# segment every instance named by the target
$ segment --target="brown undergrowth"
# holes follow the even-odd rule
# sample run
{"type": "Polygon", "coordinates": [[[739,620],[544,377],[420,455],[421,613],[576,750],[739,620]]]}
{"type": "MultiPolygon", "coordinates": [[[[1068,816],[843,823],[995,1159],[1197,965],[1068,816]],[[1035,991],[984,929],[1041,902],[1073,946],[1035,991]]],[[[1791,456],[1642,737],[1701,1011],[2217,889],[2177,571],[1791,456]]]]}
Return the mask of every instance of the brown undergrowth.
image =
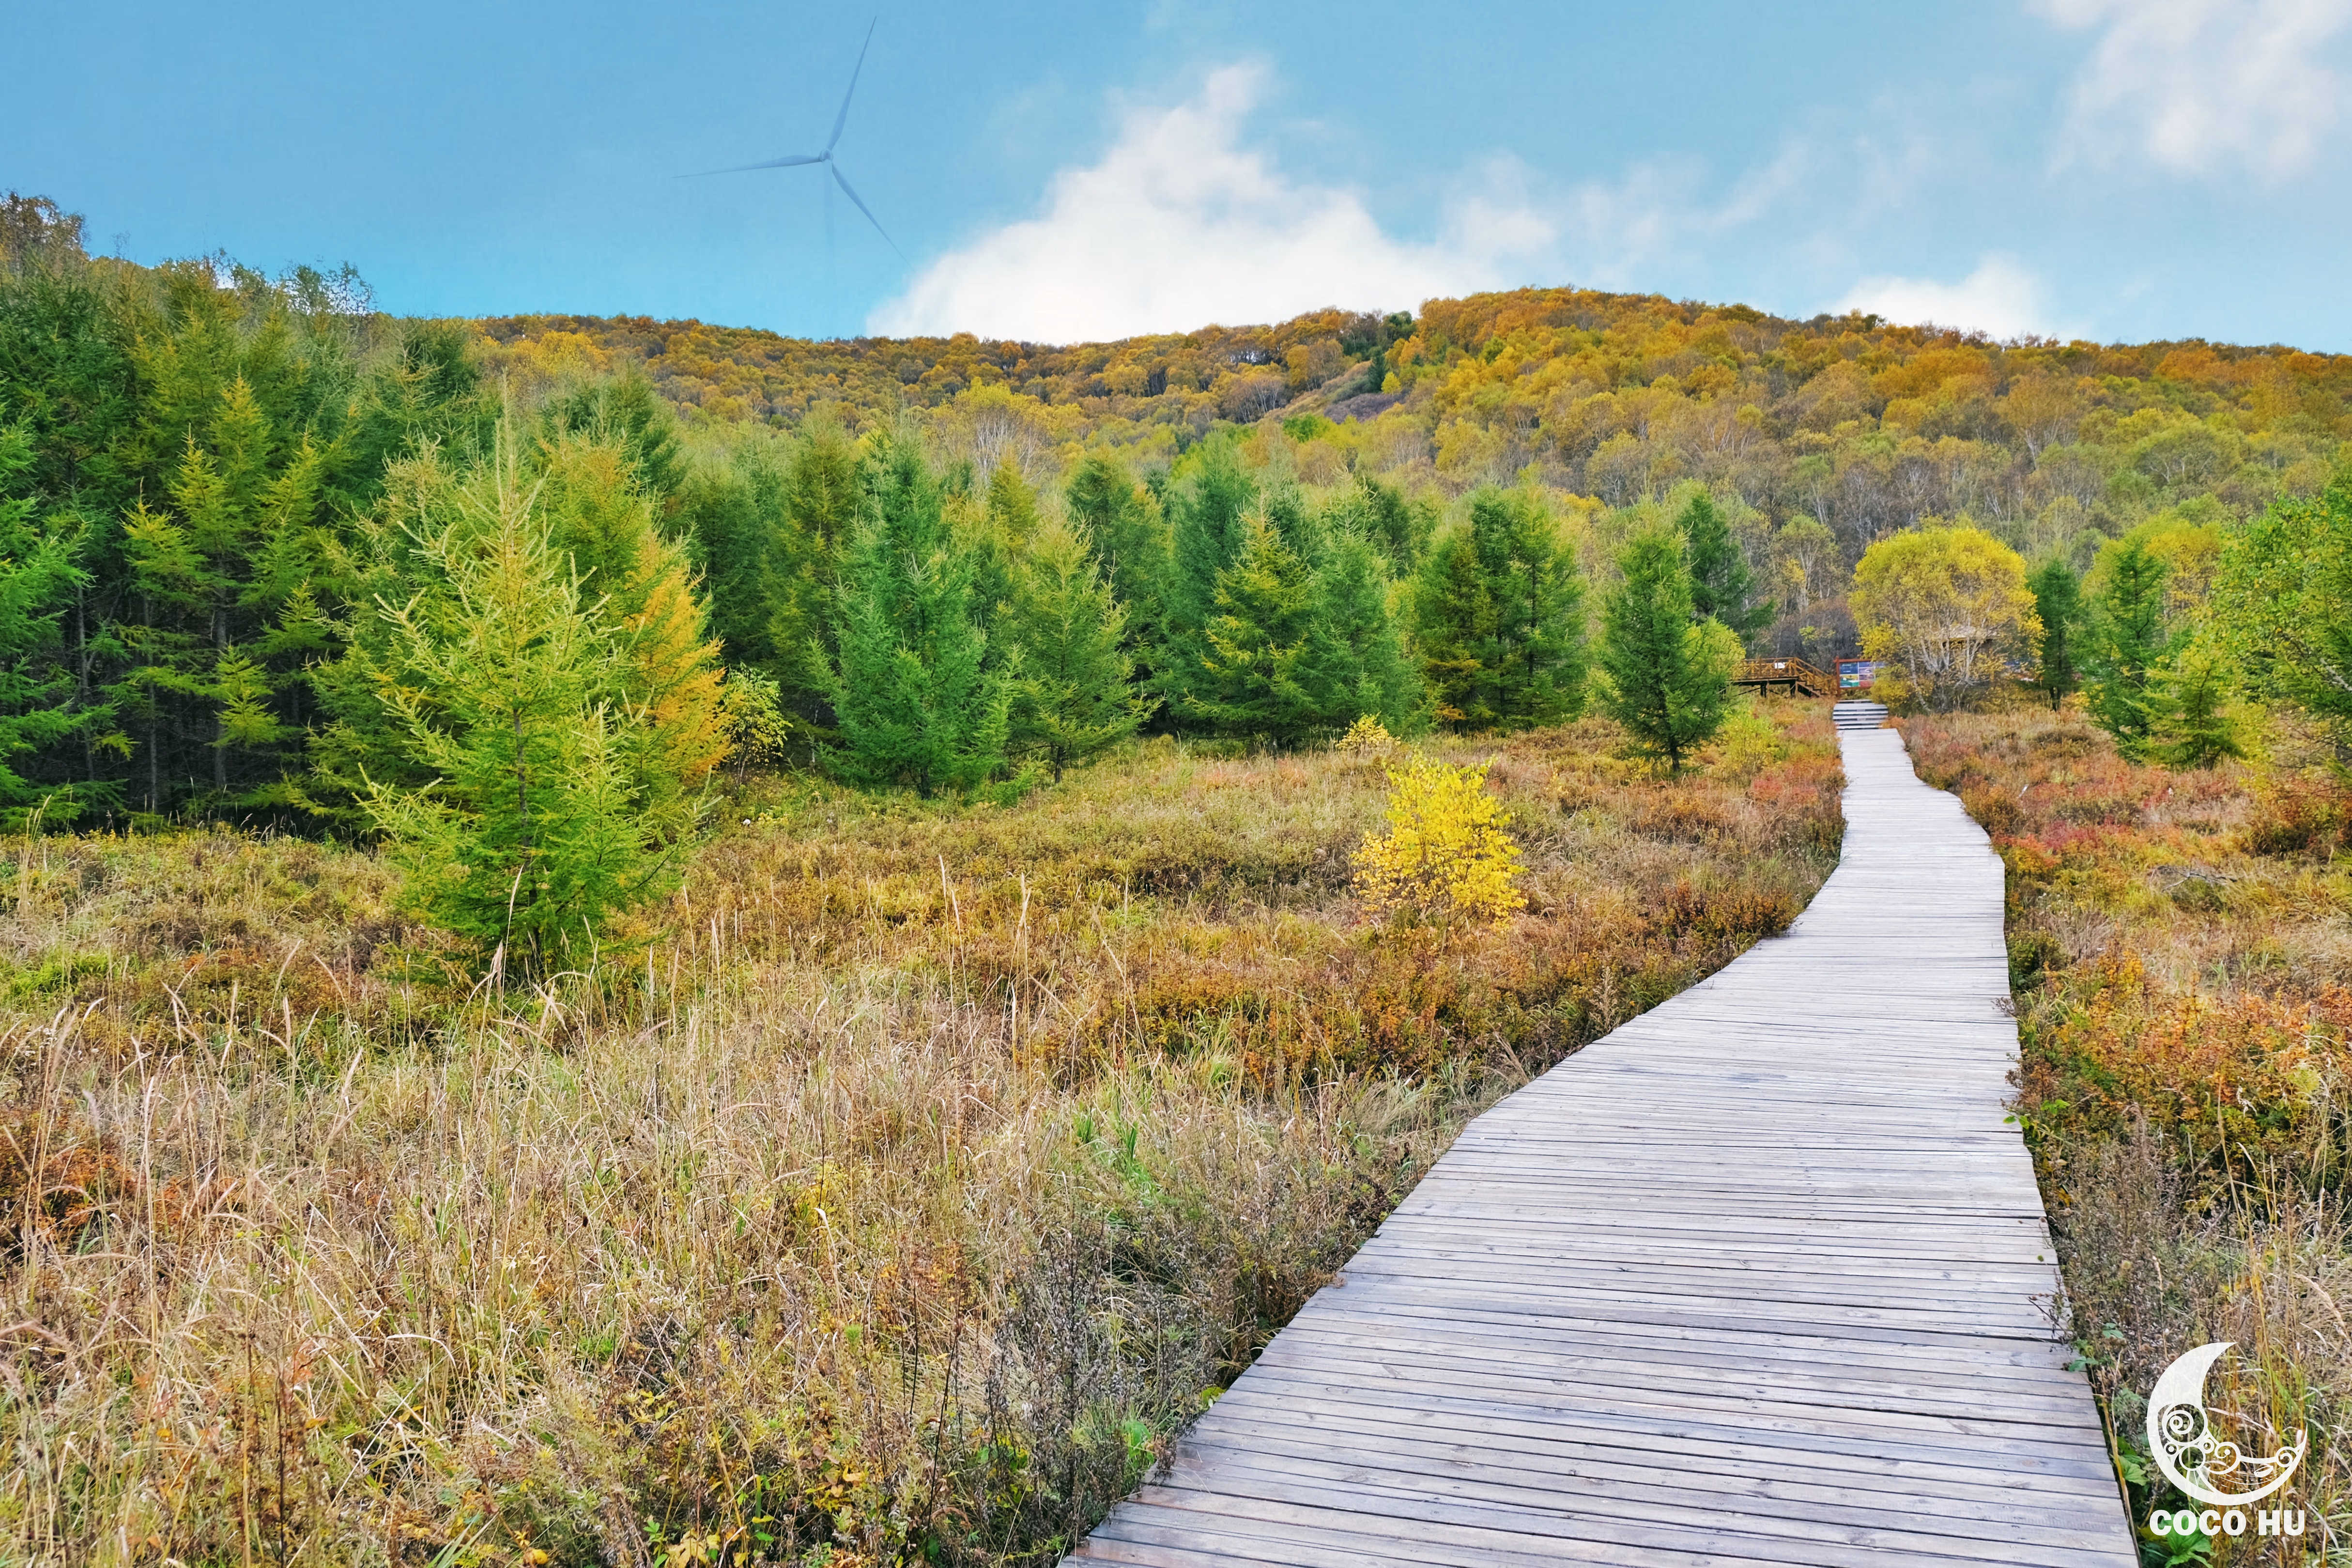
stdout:
{"type": "Polygon", "coordinates": [[[2352,795],[2318,757],[2299,758],[2287,733],[2269,763],[2182,773],[2128,762],[2078,716],[2024,710],[1903,723],[1923,777],[1959,794],[2009,867],[2009,947],[2024,1049],[2017,1095],[2058,1243],[2075,1337],[2134,1479],[2135,1513],[2183,1503],[2146,1459],[2145,1397],[2164,1367],[2184,1351],[2216,1339],[2236,1342],[2242,1357],[2217,1367],[2208,1403],[2253,1415],[2277,1435],[2310,1430],[2312,1457],[2286,1497],[2316,1517],[2300,1542],[2221,1538],[2210,1544],[2214,1563],[2336,1562],[2352,1540],[2352,1232],[2343,1219],[2352,1143],[2352,863],[2344,854],[2352,795]]]}
{"type": "Polygon", "coordinates": [[[651,1563],[1047,1561],[1093,1521],[1369,1233],[1468,1117],[1507,1089],[1786,924],[1833,863],[1839,837],[1832,737],[1818,707],[1776,706],[1780,727],[1672,782],[1623,761],[1605,723],[1433,752],[1485,762],[1527,856],[1529,910],[1504,930],[1373,930],[1357,918],[1345,868],[1386,795],[1380,765],[1345,753],[1217,759],[1153,742],[1010,806],[929,805],[788,779],[753,782],[641,948],[527,998],[448,985],[376,860],[341,848],[216,835],[17,842],[0,875],[9,1017],[0,1203],[9,1215],[0,1367],[0,1560],[49,1563],[651,1563]]]}

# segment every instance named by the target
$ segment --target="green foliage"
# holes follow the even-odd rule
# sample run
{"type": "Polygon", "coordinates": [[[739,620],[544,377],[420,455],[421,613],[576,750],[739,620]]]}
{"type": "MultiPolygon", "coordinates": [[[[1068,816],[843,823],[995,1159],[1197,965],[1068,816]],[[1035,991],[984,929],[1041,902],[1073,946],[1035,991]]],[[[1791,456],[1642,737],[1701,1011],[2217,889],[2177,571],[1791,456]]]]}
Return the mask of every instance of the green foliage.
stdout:
{"type": "Polygon", "coordinates": [[[1256,486],[1241,467],[1227,442],[1210,443],[1165,498],[1171,527],[1171,566],[1162,593],[1166,618],[1165,648],[1160,659],[1163,693],[1174,713],[1190,714],[1192,693],[1203,679],[1211,655],[1205,628],[1219,613],[1220,577],[1240,556],[1250,525],[1246,521],[1257,499],[1256,486]]]}
{"type": "Polygon", "coordinates": [[[1484,489],[1472,496],[1466,525],[1442,532],[1424,556],[1415,599],[1417,634],[1439,719],[1460,728],[1511,730],[1566,721],[1582,710],[1586,661],[1582,580],[1570,553],[1541,501],[1528,493],[1484,489]]]}
{"type": "Polygon", "coordinates": [[[1695,615],[1715,617],[1744,641],[1772,622],[1773,607],[1769,601],[1755,601],[1753,575],[1732,535],[1729,524],[1711,496],[1702,490],[1692,497],[1675,521],[1685,542],[1695,615]]]}
{"type": "Polygon", "coordinates": [[[2090,710],[2094,719],[2128,752],[2147,743],[2156,714],[2150,687],[2169,650],[2164,622],[2165,564],[2137,539],[2127,539],[2111,546],[2102,565],[2105,580],[2094,604],[2090,710]]]}
{"type": "Polygon", "coordinates": [[[1197,672],[1181,704],[1182,714],[1222,732],[1262,739],[1278,746],[1296,745],[1331,722],[1314,686],[1310,643],[1316,625],[1316,584],[1311,568],[1261,510],[1245,517],[1237,558],[1216,577],[1213,613],[1202,626],[1197,672]]]}
{"type": "Polygon", "coordinates": [[[77,562],[80,534],[69,525],[41,525],[33,495],[16,493],[34,459],[30,433],[21,426],[0,426],[0,805],[9,822],[20,822],[34,801],[48,802],[43,814],[54,822],[68,821],[84,805],[76,786],[43,790],[9,767],[9,760],[55,742],[103,719],[103,710],[75,710],[64,700],[71,689],[71,674],[59,658],[61,621],[71,595],[88,581],[77,562]]]}
{"type": "Polygon", "coordinates": [[[2243,757],[2247,751],[2243,723],[2234,709],[2231,671],[2221,651],[2201,638],[2182,650],[2161,673],[2155,685],[2151,704],[2156,716],[2147,753],[2152,759],[2176,768],[2210,768],[2224,759],[2243,757]]]}
{"type": "Polygon", "coordinates": [[[1382,550],[1364,535],[1344,526],[1328,542],[1323,566],[1315,578],[1316,603],[1302,679],[1315,709],[1318,728],[1334,728],[1370,714],[1393,731],[1411,734],[1425,727],[1423,684],[1405,643],[1394,607],[1396,593],[1382,550]]]}
{"type": "Polygon", "coordinates": [[[551,444],[563,436],[583,436],[621,453],[640,489],[656,498],[666,510],[686,483],[687,468],[671,408],[642,374],[625,374],[611,379],[588,382],[548,401],[541,409],[542,439],[551,444]]]}
{"type": "Polygon", "coordinates": [[[2352,474],[2340,476],[2314,500],[2277,503],[2242,530],[2225,550],[2213,605],[2224,646],[2241,662],[2248,686],[2263,695],[2294,703],[2317,717],[2335,735],[2339,759],[2352,755],[2352,474]]]}
{"type": "Polygon", "coordinates": [[[433,449],[394,464],[385,496],[358,529],[354,557],[357,608],[334,628],[341,651],[311,673],[326,727],[310,746],[311,767],[298,800],[308,809],[361,824],[376,819],[369,803],[387,789],[429,790],[442,765],[414,734],[414,719],[435,712],[443,662],[415,663],[420,646],[393,615],[447,606],[452,592],[452,550],[496,527],[520,529],[551,553],[592,635],[616,662],[595,676],[595,702],[609,711],[610,741],[635,809],[665,840],[683,832],[705,779],[728,751],[730,721],[722,710],[716,657],[682,543],[666,538],[620,445],[580,437],[561,437],[553,447],[527,446],[511,425],[500,433],[491,457],[460,465],[433,449]]]}
{"type": "Polygon", "coordinates": [[[986,661],[988,639],[974,616],[970,566],[945,521],[940,485],[912,445],[886,439],[868,461],[862,514],[849,544],[837,598],[838,654],[829,698],[838,720],[843,769],[863,782],[908,784],[926,797],[939,787],[968,788],[990,777],[1003,762],[1011,693],[1005,673],[986,661]]]}
{"type": "Polygon", "coordinates": [[[1392,574],[1403,579],[1413,572],[1437,525],[1436,509],[1432,504],[1409,499],[1401,488],[1360,472],[1354,494],[1340,502],[1350,521],[1386,552],[1392,574]]]}
{"type": "Polygon", "coordinates": [[[1600,657],[1601,705],[1646,753],[1662,757],[1677,771],[1685,758],[1716,733],[1730,707],[1729,678],[1741,654],[1735,637],[1713,618],[1694,621],[1689,577],[1679,532],[1654,528],[1628,542],[1618,560],[1623,584],[1605,605],[1600,657]]]}
{"type": "Polygon", "coordinates": [[[1022,652],[1012,707],[1012,746],[1043,754],[1058,783],[1065,768],[1133,733],[1155,704],[1134,693],[1131,660],[1123,650],[1124,613],[1114,599],[1079,526],[1056,521],[1037,526],[1015,581],[1005,629],[1022,652]]]}
{"type": "Polygon", "coordinates": [[[614,917],[666,889],[677,874],[671,846],[693,830],[701,808],[646,703],[628,628],[583,597],[583,574],[556,540],[552,513],[511,446],[464,475],[416,474],[427,498],[396,540],[380,535],[414,590],[405,600],[380,603],[372,631],[351,654],[344,689],[354,704],[370,698],[381,711],[367,728],[405,778],[365,780],[364,811],[407,876],[404,895],[414,909],[503,968],[531,975],[587,962],[607,940],[614,917]]]}
{"type": "Polygon", "coordinates": [[[2035,649],[2033,686],[2048,698],[2054,710],[2080,683],[2080,672],[2077,666],[2077,640],[2085,616],[2079,578],[2063,560],[2053,557],[2035,571],[2028,580],[2041,629],[2035,649]]]}
{"type": "Polygon", "coordinates": [[[31,265],[0,271],[0,421],[28,437],[31,461],[15,471],[9,498],[27,501],[37,535],[71,543],[77,576],[58,575],[45,553],[36,573],[52,597],[35,613],[47,650],[29,746],[9,756],[12,772],[62,809],[173,813],[192,808],[299,821],[307,740],[318,717],[311,674],[335,655],[341,616],[356,591],[348,561],[356,520],[375,501],[387,464],[423,440],[472,443],[486,426],[469,333],[462,325],[370,320],[357,279],[299,268],[278,280],[206,261],[146,268],[83,260],[73,247],[47,245],[31,265]]]}

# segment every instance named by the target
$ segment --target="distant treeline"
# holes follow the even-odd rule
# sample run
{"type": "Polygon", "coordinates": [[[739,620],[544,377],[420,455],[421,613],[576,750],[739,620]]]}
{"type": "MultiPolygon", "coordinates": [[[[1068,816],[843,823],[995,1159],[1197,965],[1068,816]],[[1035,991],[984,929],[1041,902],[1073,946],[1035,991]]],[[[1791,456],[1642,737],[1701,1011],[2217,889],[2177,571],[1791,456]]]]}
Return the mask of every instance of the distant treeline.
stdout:
{"type": "Polygon", "coordinates": [[[1705,487],[1727,509],[1750,564],[1782,613],[1769,639],[1776,652],[1852,645],[1843,603],[1847,574],[1871,542],[1932,518],[1980,524],[2032,561],[2057,556],[2085,571],[2104,542],[2152,521],[2164,531],[2252,518],[2275,499],[2314,496],[2342,460],[2352,428],[2352,357],[2187,341],[2124,345],[2030,341],[2015,344],[1855,315],[1787,321],[1748,309],[1572,289],[1530,289],[1425,303],[1417,317],[1318,312],[1272,327],[1224,328],[1061,348],[971,338],[803,342],[752,330],[637,318],[519,317],[480,322],[488,361],[529,378],[639,364],[666,397],[701,425],[751,421],[792,427],[828,405],[854,429],[916,410],[946,426],[988,425],[994,439],[1067,463],[1079,450],[1113,449],[1147,473],[1224,428],[1258,434],[1256,460],[1313,486],[1370,472],[1415,497],[1449,501],[1486,483],[1549,490],[1556,510],[1637,508],[1705,487]]]}

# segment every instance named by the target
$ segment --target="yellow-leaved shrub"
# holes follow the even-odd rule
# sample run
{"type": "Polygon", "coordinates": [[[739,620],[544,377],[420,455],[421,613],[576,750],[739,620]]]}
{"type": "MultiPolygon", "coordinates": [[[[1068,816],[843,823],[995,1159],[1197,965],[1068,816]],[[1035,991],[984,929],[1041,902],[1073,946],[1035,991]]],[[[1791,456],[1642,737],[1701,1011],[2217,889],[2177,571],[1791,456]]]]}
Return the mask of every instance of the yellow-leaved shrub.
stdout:
{"type": "Polygon", "coordinates": [[[1339,739],[1337,749],[1351,752],[1360,759],[1384,757],[1394,751],[1397,742],[1377,716],[1368,713],[1360,716],[1339,739]]]}
{"type": "Polygon", "coordinates": [[[1502,924],[1528,903],[1516,886],[1521,868],[1519,848],[1504,831],[1509,816],[1485,787],[1486,766],[1453,766],[1416,757],[1402,770],[1391,769],[1387,832],[1369,838],[1353,856],[1356,891],[1370,910],[1381,919],[1408,915],[1436,922],[1462,920],[1502,924]]]}

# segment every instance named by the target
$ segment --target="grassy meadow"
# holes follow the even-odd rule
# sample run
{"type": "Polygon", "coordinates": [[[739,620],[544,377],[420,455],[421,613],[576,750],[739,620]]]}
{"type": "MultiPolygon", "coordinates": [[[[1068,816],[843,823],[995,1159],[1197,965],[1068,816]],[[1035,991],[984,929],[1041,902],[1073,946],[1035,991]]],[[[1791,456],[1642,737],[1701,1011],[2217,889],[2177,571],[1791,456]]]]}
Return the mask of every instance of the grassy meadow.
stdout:
{"type": "Polygon", "coordinates": [[[2215,1372],[2216,1406],[2252,1415],[2280,1434],[2310,1428],[2310,1458],[2288,1497],[2315,1516],[2302,1542],[2215,1539],[2212,1563],[2336,1563],[2352,1541],[2352,1239],[2341,1205],[2352,1135],[2352,805],[2328,749],[2281,721],[2273,725],[2271,755],[2258,763],[2183,772],[2130,761],[2073,709],[2030,708],[1901,721],[1923,777],[1958,793],[2008,863],[2011,974],[2024,1045],[2017,1109],[2034,1151],[2070,1300],[2073,1334],[2109,1417],[2142,1523],[2163,1484],[2147,1458],[2145,1391],[2184,1348],[2229,1339],[2241,1350],[2215,1372]]]}
{"type": "Polygon", "coordinates": [[[1,1331],[0,1562],[14,1563],[833,1563],[1045,1562],[1090,1524],[1364,1238],[1467,1119],[1504,1091],[1786,925],[1834,863],[1841,832],[1826,705],[1773,701],[1676,779],[1630,761],[1607,721],[1423,749],[1450,762],[1485,761],[1526,860],[1527,910],[1498,929],[1371,925],[1350,894],[1349,856],[1382,819],[1383,760],[1343,749],[1267,756],[1148,741],[1019,800],[953,805],[753,774],[670,898],[588,972],[508,994],[449,980],[432,933],[402,921],[383,863],[321,842],[200,830],[134,837],[18,837],[0,853],[0,975],[7,1017],[0,1089],[1,1331]]]}

